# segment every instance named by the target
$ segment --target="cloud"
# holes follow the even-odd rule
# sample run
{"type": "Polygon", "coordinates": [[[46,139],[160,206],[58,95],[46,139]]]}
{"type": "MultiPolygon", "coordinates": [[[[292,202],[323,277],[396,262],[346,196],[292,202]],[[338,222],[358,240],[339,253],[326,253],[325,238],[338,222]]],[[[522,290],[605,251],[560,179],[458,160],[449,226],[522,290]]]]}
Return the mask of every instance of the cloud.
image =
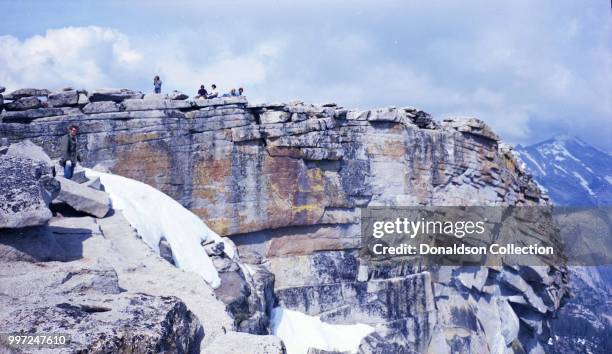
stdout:
{"type": "Polygon", "coordinates": [[[206,81],[207,87],[214,82],[222,83],[223,87],[254,86],[265,83],[269,69],[284,50],[283,41],[272,40],[254,44],[247,52],[239,53],[229,47],[213,55],[205,56],[201,55],[204,46],[181,46],[182,42],[175,34],[155,41],[140,41],[134,46],[128,36],[116,29],[93,26],[83,27],[70,27],[47,30],[44,35],[36,35],[22,40],[10,35],[0,36],[0,83],[10,89],[26,87],[41,87],[56,89],[69,86],[90,89],[105,87],[129,87],[147,91],[151,89],[150,80],[157,73],[163,78],[165,90],[178,89],[190,93],[206,81]]]}
{"type": "Polygon", "coordinates": [[[101,2],[94,5],[76,2],[64,6],[68,16],[47,16],[47,10],[55,11],[59,6],[19,3],[0,13],[0,23],[4,21],[14,34],[0,37],[0,83],[9,87],[36,86],[60,87],[68,85],[92,88],[108,86],[129,87],[150,91],[153,74],[162,76],[165,90],[178,89],[192,95],[201,82],[208,86],[214,82],[224,91],[237,86],[244,86],[251,101],[301,99],[307,102],[336,102],[347,107],[370,108],[388,105],[418,107],[441,119],[449,115],[476,116],[485,120],[506,140],[515,143],[533,143],[559,133],[575,134],[608,150],[612,149],[610,118],[612,114],[610,82],[612,63],[610,44],[609,8],[603,3],[559,0],[495,2],[480,0],[465,2],[440,1],[325,2],[317,1],[269,1],[264,4],[239,1],[207,2],[189,2],[181,6],[169,6],[164,2],[154,2],[146,7],[118,1],[101,2]],[[97,23],[108,27],[62,27],[74,23],[97,23]],[[46,30],[53,25],[61,30],[46,30]]]}
{"type": "Polygon", "coordinates": [[[9,87],[15,88],[24,87],[41,87],[58,88],[58,86],[73,86],[83,87],[112,85],[122,74],[137,70],[143,59],[142,54],[132,49],[127,36],[114,29],[105,28],[90,26],[92,27],[70,27],[46,30],[46,34],[34,36],[22,41],[12,36],[0,36],[0,82],[9,87]]]}

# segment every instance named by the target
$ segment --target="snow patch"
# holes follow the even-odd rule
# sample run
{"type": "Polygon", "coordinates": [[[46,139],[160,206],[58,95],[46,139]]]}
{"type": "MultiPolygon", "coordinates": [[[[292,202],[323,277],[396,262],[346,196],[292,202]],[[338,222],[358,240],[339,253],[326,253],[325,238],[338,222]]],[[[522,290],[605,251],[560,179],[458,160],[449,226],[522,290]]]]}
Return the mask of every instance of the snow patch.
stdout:
{"type": "Polygon", "coordinates": [[[582,187],[586,189],[588,193],[592,196],[595,196],[595,194],[590,188],[587,182],[579,173],[575,172],[573,172],[573,175],[577,178],[578,178],[580,183],[582,187]]]}
{"type": "Polygon", "coordinates": [[[272,312],[271,321],[273,334],[281,338],[286,346],[288,354],[303,354],[307,353],[309,347],[330,351],[341,351],[356,352],[362,339],[366,336],[374,331],[373,327],[363,324],[342,325],[330,324],[321,321],[319,317],[315,316],[310,316],[297,311],[290,310],[279,307],[275,307],[272,312]]]}
{"type": "Polygon", "coordinates": [[[235,247],[231,241],[227,242],[207,226],[201,219],[172,198],[160,191],[148,185],[132,179],[116,175],[85,169],[88,178],[98,177],[109,195],[114,209],[121,210],[123,214],[149,247],[159,253],[159,243],[161,238],[165,237],[171,247],[175,263],[179,268],[196,273],[202,276],[206,282],[214,288],[220,286],[220,279],[218,273],[211,260],[201,245],[202,241],[225,242],[225,254],[230,258],[234,258],[235,252],[235,247]]]}
{"type": "Polygon", "coordinates": [[[605,176],[605,180],[610,184],[612,184],[612,176],[607,176],[609,175],[605,176]]]}
{"type": "Polygon", "coordinates": [[[556,164],[554,164],[553,167],[559,170],[564,172],[564,173],[568,174],[567,170],[566,170],[560,166],[556,164]]]}
{"type": "Polygon", "coordinates": [[[526,151],[525,151],[521,154],[523,155],[530,161],[534,164],[534,165],[540,172],[542,176],[546,176],[546,172],[545,171],[531,155],[526,151]]]}

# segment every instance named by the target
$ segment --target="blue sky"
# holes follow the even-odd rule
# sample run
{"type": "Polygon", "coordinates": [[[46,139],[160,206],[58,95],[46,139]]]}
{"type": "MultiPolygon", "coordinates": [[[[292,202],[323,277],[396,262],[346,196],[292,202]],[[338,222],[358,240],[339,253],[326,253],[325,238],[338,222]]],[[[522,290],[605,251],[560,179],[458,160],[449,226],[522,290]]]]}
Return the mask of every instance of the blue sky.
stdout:
{"type": "Polygon", "coordinates": [[[242,85],[251,101],[278,101],[298,99],[314,103],[333,101],[350,108],[370,108],[389,105],[418,107],[433,114],[437,120],[453,116],[475,116],[484,120],[509,143],[531,144],[565,132],[612,152],[612,60],[609,0],[477,1],[249,1],[177,2],[160,1],[0,1],[0,85],[12,88],[31,86],[58,88],[69,86],[90,89],[102,87],[127,87],[150,91],[152,75],[159,74],[164,82],[164,90],[178,89],[192,95],[199,85],[215,83],[224,91],[242,85]]]}

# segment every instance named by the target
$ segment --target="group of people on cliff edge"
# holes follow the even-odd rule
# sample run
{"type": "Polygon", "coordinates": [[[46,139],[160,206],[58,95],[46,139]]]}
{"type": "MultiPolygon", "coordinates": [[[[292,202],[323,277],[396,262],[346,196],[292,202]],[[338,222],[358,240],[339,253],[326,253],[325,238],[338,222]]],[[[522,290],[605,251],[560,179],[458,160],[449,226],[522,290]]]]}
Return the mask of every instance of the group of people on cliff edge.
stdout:
{"type": "MultiPolygon", "coordinates": [[[[202,84],[199,89],[197,93],[196,99],[208,99],[215,98],[219,97],[219,92],[218,94],[217,86],[214,84],[211,85],[211,92],[208,92],[203,84],[202,84]]],[[[242,96],[245,90],[241,87],[237,90],[233,88],[229,93],[223,93],[220,97],[227,97],[242,96]]]]}
{"type": "MultiPolygon", "coordinates": [[[[202,84],[197,92],[196,99],[210,99],[220,97],[228,97],[243,96],[244,90],[241,86],[239,89],[232,88],[229,93],[225,93],[220,96],[219,95],[216,84],[212,84],[210,93],[205,87],[206,86],[202,84]]],[[[161,93],[162,83],[161,78],[157,75],[153,78],[154,93],[159,94],[161,93]]]]}

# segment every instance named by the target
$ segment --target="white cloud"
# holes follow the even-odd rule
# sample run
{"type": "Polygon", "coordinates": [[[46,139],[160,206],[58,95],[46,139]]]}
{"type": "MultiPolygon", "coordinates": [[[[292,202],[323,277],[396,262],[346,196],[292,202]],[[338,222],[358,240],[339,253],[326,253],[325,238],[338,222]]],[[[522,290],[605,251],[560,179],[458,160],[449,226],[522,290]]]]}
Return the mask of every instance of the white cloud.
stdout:
{"type": "Polygon", "coordinates": [[[255,86],[265,83],[269,69],[285,49],[284,42],[279,40],[256,43],[251,49],[238,54],[227,47],[215,55],[204,56],[204,52],[216,52],[204,44],[186,45],[176,36],[168,36],[155,41],[139,41],[136,48],[126,35],[115,29],[90,26],[86,27],[71,27],[47,30],[44,35],[38,35],[22,40],[10,36],[0,36],[0,83],[10,90],[25,87],[40,87],[54,89],[70,86],[79,88],[92,89],[103,87],[127,87],[149,91],[153,75],[160,74],[164,83],[164,91],[179,89],[189,94],[195,92],[202,82],[209,86],[215,81],[221,90],[242,86],[255,86]]]}
{"type": "Polygon", "coordinates": [[[70,27],[47,30],[43,36],[37,35],[21,41],[12,36],[0,36],[0,81],[9,88],[36,87],[57,88],[63,86],[73,86],[84,87],[112,85],[116,77],[123,73],[137,70],[142,60],[142,54],[132,49],[127,36],[113,29],[90,26],[91,27],[70,27]]]}

